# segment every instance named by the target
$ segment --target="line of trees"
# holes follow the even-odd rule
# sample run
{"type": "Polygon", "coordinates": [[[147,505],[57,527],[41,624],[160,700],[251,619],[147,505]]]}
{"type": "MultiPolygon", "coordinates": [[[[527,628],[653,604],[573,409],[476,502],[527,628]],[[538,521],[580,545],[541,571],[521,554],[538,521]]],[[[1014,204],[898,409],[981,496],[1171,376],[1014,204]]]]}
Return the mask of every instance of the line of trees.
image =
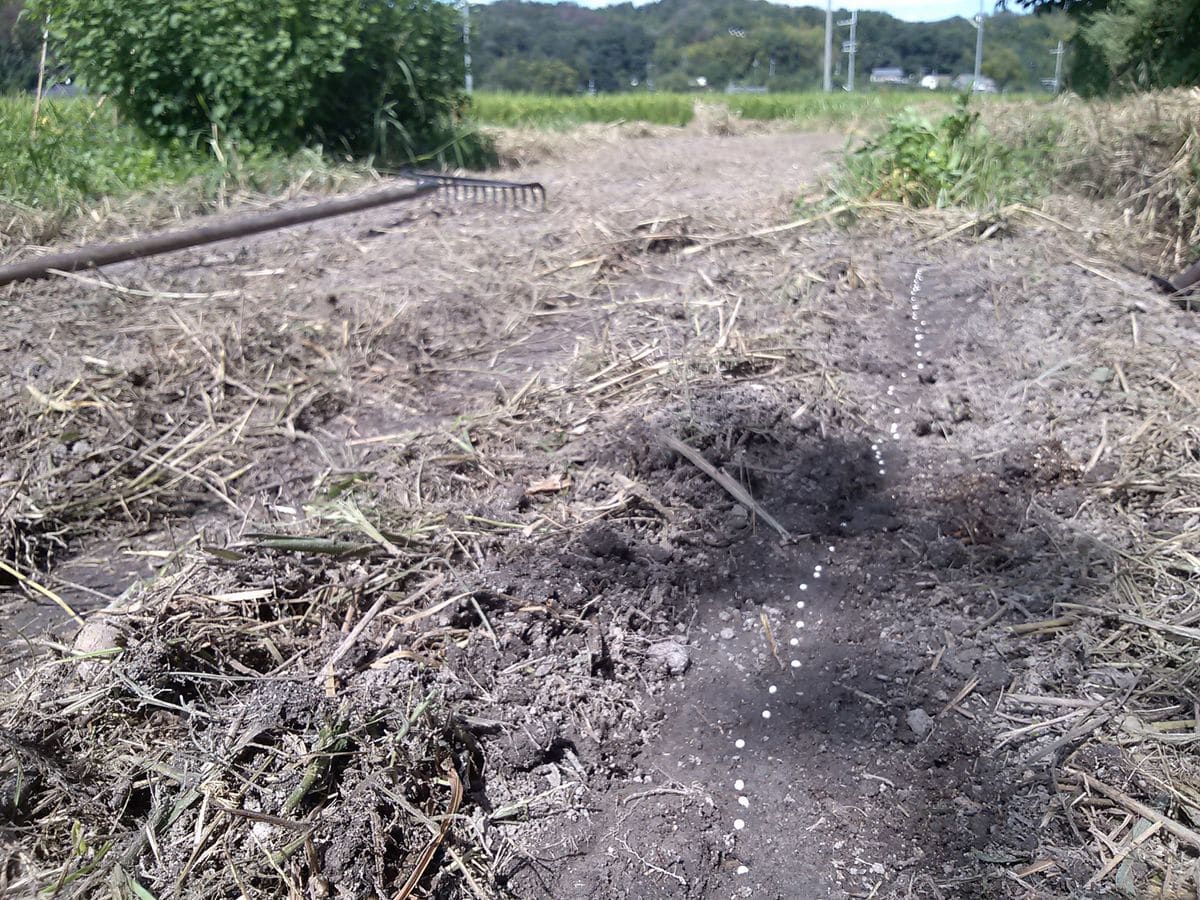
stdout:
{"type": "MultiPolygon", "coordinates": [[[[503,0],[472,7],[472,48],[478,87],[565,95],[582,90],[613,91],[645,89],[685,90],[699,78],[718,88],[732,82],[783,90],[812,88],[821,82],[824,11],[817,7],[791,7],[759,0],[660,0],[636,8],[630,2],[595,10],[566,2],[550,3],[503,0]]],[[[1200,0],[999,0],[997,13],[987,19],[984,73],[1006,89],[1032,89],[1053,72],[1052,51],[1059,40],[1069,41],[1068,85],[1083,94],[1200,83],[1200,0]],[[1024,8],[1039,15],[1015,15],[1008,7],[1024,8]]],[[[860,12],[858,31],[860,76],[879,66],[899,67],[910,73],[958,74],[973,69],[974,27],[963,17],[928,23],[908,23],[881,12],[860,12]]],[[[36,81],[41,33],[20,0],[0,0],[0,91],[30,90],[36,81]]],[[[838,73],[843,77],[845,61],[836,49],[838,73]]]]}
{"type": "MultiPolygon", "coordinates": [[[[595,10],[568,3],[503,1],[472,7],[473,51],[477,86],[513,90],[545,90],[546,84],[565,94],[592,86],[599,91],[644,89],[648,82],[659,90],[684,90],[699,77],[716,88],[735,82],[781,90],[810,88],[820,84],[823,61],[824,10],[816,7],[790,7],[758,0],[663,0],[637,7],[627,3],[595,10]]],[[[974,26],[963,17],[930,23],[906,23],[885,13],[860,12],[858,30],[860,74],[876,67],[895,66],[915,74],[932,71],[951,75],[973,71],[974,26]]],[[[1001,11],[988,19],[984,72],[1005,88],[1029,90],[1054,73],[1053,50],[1059,39],[1069,39],[1074,25],[1060,11],[1039,17],[1001,11]]],[[[838,70],[844,76],[845,61],[839,51],[838,70]]]]}

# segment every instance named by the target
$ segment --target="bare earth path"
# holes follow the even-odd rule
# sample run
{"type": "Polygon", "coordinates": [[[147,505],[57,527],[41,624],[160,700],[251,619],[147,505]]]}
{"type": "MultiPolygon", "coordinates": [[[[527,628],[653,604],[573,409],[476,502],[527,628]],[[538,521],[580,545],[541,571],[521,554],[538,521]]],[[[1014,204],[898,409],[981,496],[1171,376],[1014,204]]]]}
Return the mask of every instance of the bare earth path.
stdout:
{"type": "MultiPolygon", "coordinates": [[[[1155,372],[1185,389],[1196,328],[1185,314],[1132,288],[1082,275],[1054,233],[1030,229],[999,241],[925,244],[915,230],[871,223],[711,245],[712,240],[792,219],[792,204],[842,144],[836,136],[794,134],[607,142],[513,174],[545,183],[551,201],[545,214],[463,208],[399,208],[105,272],[124,286],[176,295],[153,297],[68,281],[18,288],[3,296],[7,446],[22,448],[0,462],[8,556],[86,611],[166,563],[161,579],[129,589],[102,638],[126,648],[102,667],[34,666],[36,647],[5,634],[15,671],[0,718],[0,740],[42,775],[40,800],[59,825],[0,803],[0,824],[14,845],[4,876],[16,892],[67,869],[65,822],[116,841],[124,869],[152,889],[233,890],[224,854],[262,895],[392,896],[410,873],[451,794],[449,767],[465,785],[453,828],[422,882],[431,895],[577,898],[1106,896],[1062,807],[1060,776],[1080,700],[1057,728],[1058,697],[1112,698],[1129,688],[1129,674],[1082,650],[1061,617],[1100,601],[1129,528],[1115,507],[1122,462],[1147,437],[1146,414],[1182,400],[1155,372]],[[348,736],[326,773],[292,803],[311,749],[335,720],[348,736]],[[761,505],[749,511],[663,437],[684,441],[761,505]],[[212,804],[242,811],[216,820],[190,794],[163,825],[159,805],[201,782],[212,804]],[[426,725],[435,765],[397,764],[426,725]],[[349,558],[282,541],[292,535],[343,541],[349,558]],[[73,805],[71,779],[97,784],[105,806],[73,805]],[[309,843],[271,861],[253,847],[287,847],[299,827],[309,843]],[[91,752],[89,743],[119,734],[134,750],[91,752]],[[80,705],[54,701],[88,685],[80,705]],[[105,482],[117,470],[136,492],[105,482]],[[96,495],[83,512],[64,500],[96,495]]],[[[34,640],[57,607],[10,590],[8,623],[34,640]]]]}

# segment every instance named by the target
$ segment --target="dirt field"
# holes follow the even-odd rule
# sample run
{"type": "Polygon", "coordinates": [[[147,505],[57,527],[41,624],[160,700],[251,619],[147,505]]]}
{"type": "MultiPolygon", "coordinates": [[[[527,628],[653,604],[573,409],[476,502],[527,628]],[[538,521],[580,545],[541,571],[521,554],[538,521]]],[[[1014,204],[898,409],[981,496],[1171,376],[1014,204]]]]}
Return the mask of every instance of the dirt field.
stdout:
{"type": "Polygon", "coordinates": [[[984,238],[884,217],[745,235],[786,221],[843,144],[837,135],[688,136],[598,143],[510,174],[546,185],[544,213],[436,203],[387,210],[107,270],[100,284],[69,278],[4,293],[4,457],[0,462],[3,557],[88,619],[82,634],[45,594],[12,580],[4,597],[6,689],[0,708],[0,893],[165,896],[691,898],[1195,896],[1190,802],[1200,785],[1194,761],[1196,667],[1182,647],[1172,672],[1139,670],[1131,640],[1193,642],[1198,400],[1195,317],[1090,257],[1085,237],[1030,216],[984,238]]]}

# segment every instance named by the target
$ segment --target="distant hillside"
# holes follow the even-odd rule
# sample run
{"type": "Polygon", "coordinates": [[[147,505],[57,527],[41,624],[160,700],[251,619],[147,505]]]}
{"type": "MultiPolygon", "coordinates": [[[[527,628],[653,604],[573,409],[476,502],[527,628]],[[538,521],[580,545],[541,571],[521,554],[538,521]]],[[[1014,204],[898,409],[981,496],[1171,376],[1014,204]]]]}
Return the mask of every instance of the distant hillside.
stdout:
{"type": "MultiPolygon", "coordinates": [[[[730,82],[794,91],[819,86],[822,75],[824,10],[813,7],[789,7],[757,0],[664,0],[635,8],[629,3],[594,10],[569,3],[553,4],[504,0],[471,7],[473,64],[478,88],[568,93],[586,89],[591,81],[597,91],[644,90],[648,80],[659,90],[685,90],[699,78],[718,90],[730,82]]],[[[970,21],[958,17],[935,23],[909,23],[879,12],[859,12],[857,82],[865,86],[871,68],[893,66],[911,73],[956,74],[973,70],[975,31],[970,21]]],[[[1055,43],[1071,34],[1072,24],[1062,14],[1039,16],[1000,13],[986,19],[984,71],[1004,89],[1031,89],[1053,74],[1055,43]]],[[[839,51],[847,30],[839,29],[835,44],[838,83],[844,82],[846,62],[839,51]]],[[[837,20],[848,18],[846,11],[838,11],[837,20]]]]}

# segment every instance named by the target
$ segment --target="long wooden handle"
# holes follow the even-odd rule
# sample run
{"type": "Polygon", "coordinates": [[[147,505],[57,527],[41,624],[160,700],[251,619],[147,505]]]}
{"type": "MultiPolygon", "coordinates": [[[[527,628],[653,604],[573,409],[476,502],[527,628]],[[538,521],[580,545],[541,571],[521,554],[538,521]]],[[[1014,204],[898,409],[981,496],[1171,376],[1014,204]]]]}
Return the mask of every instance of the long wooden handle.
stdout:
{"type": "Polygon", "coordinates": [[[336,198],[297,209],[282,210],[211,223],[194,228],[157,234],[129,241],[86,246],[75,250],[60,252],[0,267],[0,285],[48,277],[50,270],[73,271],[141,258],[278,229],[412,199],[440,189],[438,182],[419,182],[359,196],[336,198]]]}

